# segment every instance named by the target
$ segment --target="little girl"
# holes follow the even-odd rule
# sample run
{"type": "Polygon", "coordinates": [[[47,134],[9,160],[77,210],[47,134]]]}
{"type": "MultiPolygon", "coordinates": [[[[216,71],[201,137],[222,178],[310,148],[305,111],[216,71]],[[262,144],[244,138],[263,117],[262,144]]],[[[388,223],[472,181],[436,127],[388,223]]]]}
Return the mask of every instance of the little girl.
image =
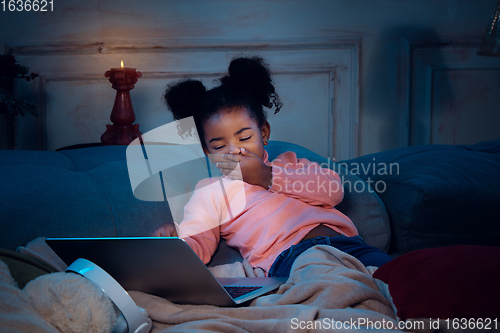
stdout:
{"type": "Polygon", "coordinates": [[[227,216],[226,198],[210,186],[200,187],[193,195],[184,210],[184,219],[178,226],[172,222],[163,224],[153,231],[152,236],[179,236],[185,240],[205,264],[209,262],[218,245],[221,236],[226,240],[228,245],[237,248],[253,267],[260,268],[269,276],[288,277],[295,258],[310,247],[319,244],[331,245],[354,256],[366,266],[380,266],[392,259],[387,254],[363,242],[351,220],[335,208],[343,199],[343,188],[338,174],[306,159],[298,158],[294,152],[285,152],[270,163],[265,147],[269,143],[270,129],[263,107],[274,108],[277,113],[282,105],[272,83],[269,70],[260,57],[234,59],[229,65],[229,74],[220,79],[221,85],[208,91],[200,81],[186,80],[168,88],[164,98],[177,121],[193,115],[204,152],[221,171],[225,180],[225,191],[230,196],[235,191],[231,185],[242,180],[231,180],[232,171],[239,167],[244,184],[245,204],[243,209],[234,216],[227,216]]]}

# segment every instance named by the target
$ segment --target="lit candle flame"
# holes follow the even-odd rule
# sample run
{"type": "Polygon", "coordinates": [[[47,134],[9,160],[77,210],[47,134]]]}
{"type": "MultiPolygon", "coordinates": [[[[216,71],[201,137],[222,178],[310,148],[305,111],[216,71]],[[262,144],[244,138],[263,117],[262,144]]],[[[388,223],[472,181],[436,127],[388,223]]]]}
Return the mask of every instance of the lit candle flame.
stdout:
{"type": "Polygon", "coordinates": [[[122,70],[124,68],[124,64],[122,59],[121,61],[121,66],[122,70]]]}

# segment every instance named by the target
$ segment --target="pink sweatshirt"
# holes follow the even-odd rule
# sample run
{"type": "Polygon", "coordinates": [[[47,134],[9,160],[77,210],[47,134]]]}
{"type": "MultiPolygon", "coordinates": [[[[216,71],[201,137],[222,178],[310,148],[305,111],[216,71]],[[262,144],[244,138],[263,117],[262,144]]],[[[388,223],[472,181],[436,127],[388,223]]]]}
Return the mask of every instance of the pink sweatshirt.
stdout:
{"type": "Polygon", "coordinates": [[[225,176],[202,180],[197,184],[197,189],[184,209],[184,218],[179,227],[179,236],[185,240],[205,264],[209,262],[218,245],[221,236],[226,240],[228,245],[237,248],[253,267],[258,267],[267,272],[278,255],[291,246],[300,242],[307,233],[320,224],[326,225],[338,232],[347,236],[354,236],[358,234],[357,229],[349,218],[333,207],[343,200],[343,189],[339,175],[330,169],[320,167],[318,163],[312,162],[306,159],[297,159],[295,152],[286,152],[280,155],[270,164],[266,151],[264,158],[265,165],[272,165],[273,183],[269,190],[237,180],[232,180],[225,176]]]}

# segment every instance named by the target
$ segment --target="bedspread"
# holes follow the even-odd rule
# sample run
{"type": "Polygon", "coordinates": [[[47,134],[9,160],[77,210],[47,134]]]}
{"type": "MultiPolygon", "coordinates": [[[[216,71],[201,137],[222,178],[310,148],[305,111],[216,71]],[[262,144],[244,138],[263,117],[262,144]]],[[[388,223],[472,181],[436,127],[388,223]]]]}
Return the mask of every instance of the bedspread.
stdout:
{"type": "MultiPolygon", "coordinates": [[[[137,304],[146,309],[153,322],[152,333],[165,332],[285,332],[349,332],[373,328],[397,328],[397,319],[394,306],[386,284],[372,277],[375,267],[366,267],[355,258],[331,246],[317,245],[302,253],[293,264],[290,277],[275,293],[259,297],[244,307],[226,308],[207,305],[178,305],[156,296],[136,291],[127,291],[137,304]]],[[[20,247],[17,251],[36,256],[63,271],[65,266],[46,244],[42,237],[31,242],[25,247],[20,247]]],[[[262,276],[262,272],[254,269],[246,262],[237,262],[232,264],[210,267],[211,272],[218,277],[262,276]]]]}
{"type": "Polygon", "coordinates": [[[135,291],[129,292],[136,303],[147,310],[154,323],[152,332],[297,332],[342,332],[376,327],[397,328],[397,320],[386,285],[371,277],[371,272],[355,258],[333,247],[318,245],[308,250],[298,257],[293,265],[290,278],[275,293],[257,298],[248,307],[226,308],[204,305],[177,305],[159,297],[135,291]]]}

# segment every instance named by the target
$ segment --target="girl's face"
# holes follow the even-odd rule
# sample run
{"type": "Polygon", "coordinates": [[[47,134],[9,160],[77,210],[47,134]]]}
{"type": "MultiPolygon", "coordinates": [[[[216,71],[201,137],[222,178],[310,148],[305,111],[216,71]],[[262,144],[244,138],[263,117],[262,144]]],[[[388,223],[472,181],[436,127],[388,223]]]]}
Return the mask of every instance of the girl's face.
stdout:
{"type": "Polygon", "coordinates": [[[206,154],[220,154],[224,153],[233,154],[240,154],[240,149],[244,148],[262,158],[264,157],[264,147],[270,135],[270,126],[267,121],[260,129],[255,119],[250,118],[250,113],[246,107],[236,107],[226,110],[222,110],[207,120],[204,126],[204,139],[207,147],[205,151],[206,154]]]}

